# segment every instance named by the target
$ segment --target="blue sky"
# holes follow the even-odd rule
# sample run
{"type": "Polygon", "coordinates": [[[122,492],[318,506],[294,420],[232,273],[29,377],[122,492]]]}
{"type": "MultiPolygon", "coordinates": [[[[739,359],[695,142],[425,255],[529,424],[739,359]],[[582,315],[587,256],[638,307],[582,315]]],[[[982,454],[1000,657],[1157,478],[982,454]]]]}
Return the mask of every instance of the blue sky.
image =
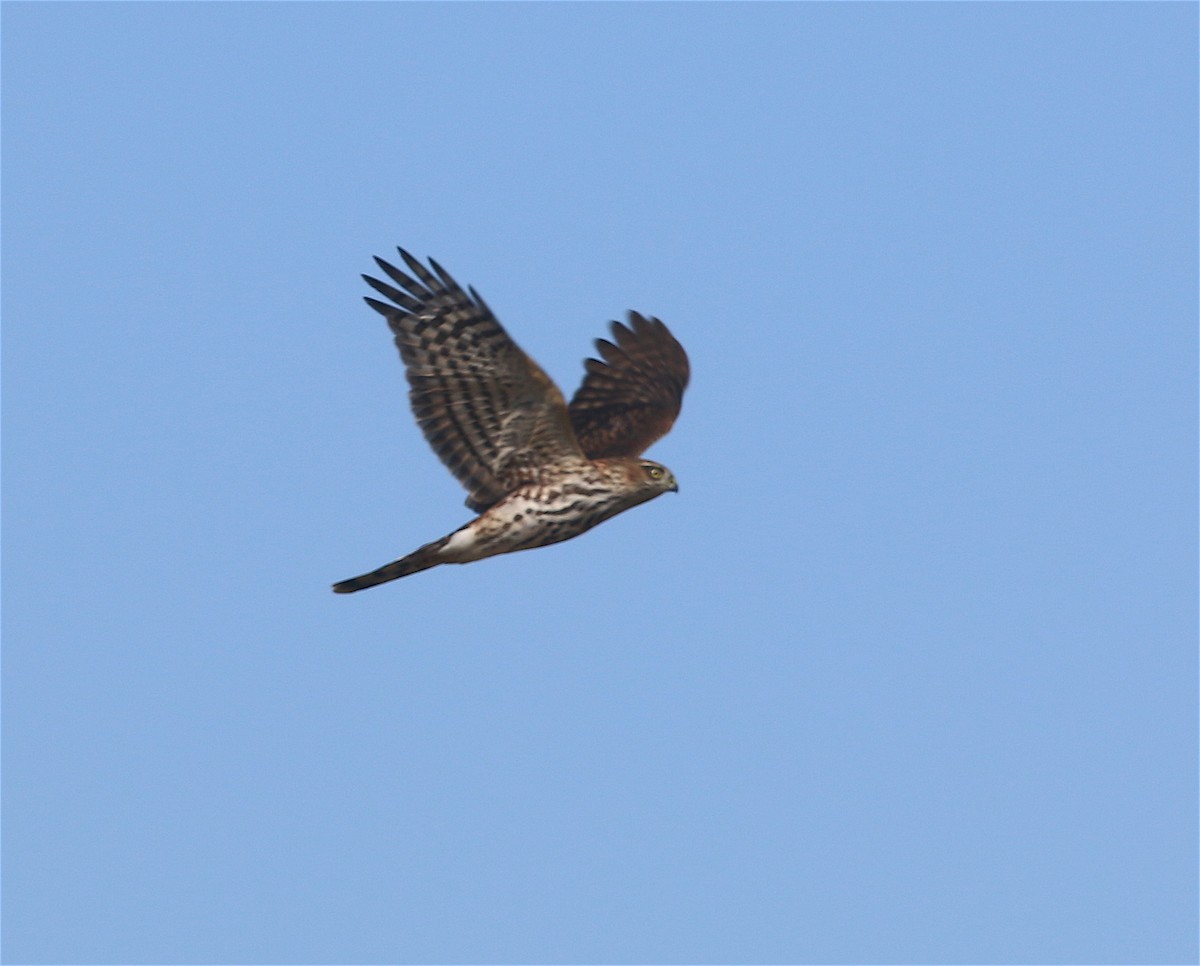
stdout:
{"type": "Polygon", "coordinates": [[[4,957],[9,963],[808,962],[1193,963],[1197,957],[1196,516],[1197,5],[1191,4],[670,5],[4,4],[4,957]],[[464,495],[413,426],[396,352],[358,277],[398,242],[477,287],[522,345],[571,393],[592,340],[630,307],[664,318],[688,348],[694,376],[677,428],[649,453],[674,470],[682,489],[553,548],[432,571],[346,598],[328,589],[465,523],[464,495]]]}

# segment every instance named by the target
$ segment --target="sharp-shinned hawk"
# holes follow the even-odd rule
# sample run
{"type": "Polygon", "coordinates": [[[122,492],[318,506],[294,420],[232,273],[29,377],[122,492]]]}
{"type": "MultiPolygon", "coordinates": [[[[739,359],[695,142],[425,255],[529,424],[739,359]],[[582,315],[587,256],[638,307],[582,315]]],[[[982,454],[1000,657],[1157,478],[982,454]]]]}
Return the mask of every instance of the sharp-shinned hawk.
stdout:
{"type": "Polygon", "coordinates": [[[368,304],[386,318],[405,365],[414,415],[432,449],[468,491],[467,506],[481,515],[458,530],[372,572],[334,584],[334,592],[349,593],[446,563],[463,563],[567,540],[630,508],[678,488],[670,470],[639,455],[668,431],[679,413],[690,367],[683,348],[660,320],[629,312],[629,325],[612,322],[613,341],[595,340],[600,359],[587,358],[585,379],[568,406],[555,383],[517,346],[473,288],[463,289],[431,258],[428,268],[403,249],[398,250],[412,276],[376,257],[377,265],[397,287],[369,276],[362,276],[387,302],[367,297],[368,304]]]}

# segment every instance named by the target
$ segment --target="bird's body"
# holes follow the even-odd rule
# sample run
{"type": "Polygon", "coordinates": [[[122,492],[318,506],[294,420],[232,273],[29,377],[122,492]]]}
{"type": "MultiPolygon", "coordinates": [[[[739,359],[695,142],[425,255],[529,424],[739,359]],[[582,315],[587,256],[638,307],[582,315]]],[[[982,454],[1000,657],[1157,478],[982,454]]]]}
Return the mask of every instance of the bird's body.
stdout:
{"type": "Polygon", "coordinates": [[[436,276],[401,249],[415,280],[377,258],[378,264],[404,291],[364,275],[369,284],[396,304],[366,300],[387,317],[406,365],[414,412],[433,449],[471,493],[466,503],[482,515],[458,530],[372,572],[333,585],[336,592],[348,593],[447,563],[463,563],[567,540],[627,509],[679,488],[669,470],[638,455],[673,424],[688,377],[687,356],[662,323],[630,313],[632,329],[612,323],[617,344],[596,340],[605,361],[588,360],[588,375],[569,408],[556,386],[508,336],[473,289],[468,297],[434,261],[436,276]]]}

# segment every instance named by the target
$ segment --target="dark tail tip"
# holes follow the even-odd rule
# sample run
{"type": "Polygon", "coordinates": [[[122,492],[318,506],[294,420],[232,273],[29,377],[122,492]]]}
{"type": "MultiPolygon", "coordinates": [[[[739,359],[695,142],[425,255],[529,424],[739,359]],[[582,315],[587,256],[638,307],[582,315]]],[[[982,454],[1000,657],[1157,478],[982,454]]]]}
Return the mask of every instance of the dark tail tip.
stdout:
{"type": "Polygon", "coordinates": [[[333,593],[344,594],[351,593],[377,585],[407,575],[407,571],[394,564],[390,564],[373,572],[335,583],[332,587],[333,593]]]}

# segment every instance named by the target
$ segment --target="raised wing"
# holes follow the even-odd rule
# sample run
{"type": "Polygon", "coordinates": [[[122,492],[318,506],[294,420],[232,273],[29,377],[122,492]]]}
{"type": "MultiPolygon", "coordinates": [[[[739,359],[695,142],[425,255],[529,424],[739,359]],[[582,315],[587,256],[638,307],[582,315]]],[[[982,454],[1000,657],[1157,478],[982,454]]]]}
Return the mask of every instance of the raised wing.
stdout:
{"type": "Polygon", "coordinates": [[[690,373],[687,355],[680,344],[658,318],[647,319],[636,312],[629,312],[629,327],[617,322],[611,323],[615,343],[598,338],[595,344],[603,361],[590,358],[585,361],[586,377],[569,405],[570,421],[583,451],[588,458],[636,456],[668,432],[680,412],[682,398],[690,373]]]}
{"type": "Polygon", "coordinates": [[[435,453],[469,492],[468,505],[478,509],[491,505],[523,483],[536,479],[538,467],[583,458],[570,426],[563,394],[538,365],[516,345],[472,287],[468,294],[431,258],[428,269],[403,249],[398,251],[414,278],[376,257],[377,265],[399,288],[365,275],[367,283],[394,305],[367,296],[366,302],[387,318],[406,369],[414,415],[435,453]]]}

